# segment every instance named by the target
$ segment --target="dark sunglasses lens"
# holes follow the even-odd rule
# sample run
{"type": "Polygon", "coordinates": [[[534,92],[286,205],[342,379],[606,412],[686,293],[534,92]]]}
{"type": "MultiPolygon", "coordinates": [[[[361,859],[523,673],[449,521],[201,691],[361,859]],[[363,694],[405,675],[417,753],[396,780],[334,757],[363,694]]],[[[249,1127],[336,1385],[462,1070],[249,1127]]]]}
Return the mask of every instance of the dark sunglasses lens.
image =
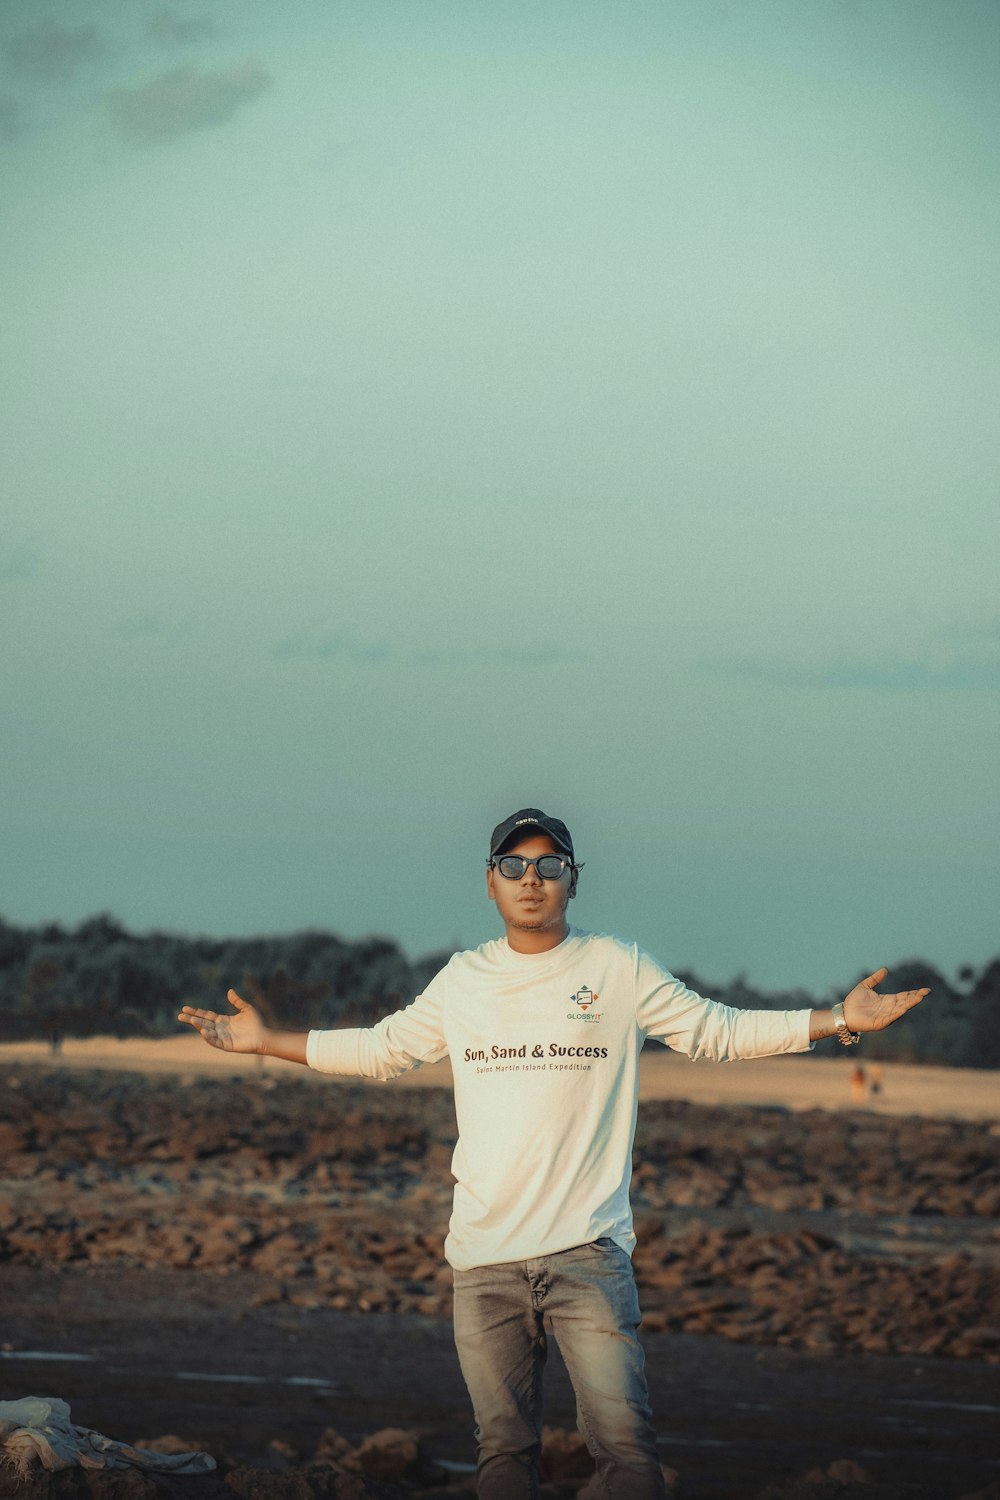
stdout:
{"type": "Polygon", "coordinates": [[[564,864],[561,858],[553,855],[541,857],[537,862],[536,868],[541,878],[553,880],[560,878],[564,868],[564,864]]]}
{"type": "Polygon", "coordinates": [[[505,856],[498,861],[498,867],[502,876],[509,879],[518,879],[522,878],[527,867],[525,860],[518,856],[505,856]]]}

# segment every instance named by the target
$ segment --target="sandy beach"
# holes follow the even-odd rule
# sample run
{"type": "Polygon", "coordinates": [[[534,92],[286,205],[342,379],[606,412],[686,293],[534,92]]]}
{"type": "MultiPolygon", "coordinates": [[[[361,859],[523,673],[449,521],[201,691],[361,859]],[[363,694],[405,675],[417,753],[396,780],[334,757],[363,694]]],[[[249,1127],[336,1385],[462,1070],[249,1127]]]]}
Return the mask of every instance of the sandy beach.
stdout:
{"type": "MultiPolygon", "coordinates": [[[[706,1061],[696,1063],[662,1048],[646,1050],[642,1055],[640,1098],[644,1101],[677,1099],[708,1105],[740,1104],[784,1107],[793,1110],[863,1108],[885,1114],[988,1121],[1000,1121],[1000,1075],[996,1071],[888,1064],[882,1066],[882,1088],[876,1096],[867,1090],[860,1102],[852,1095],[850,1075],[854,1062],[865,1062],[862,1048],[848,1058],[814,1055],[759,1059],[721,1066],[706,1061]]],[[[326,1087],[330,1082],[291,1063],[222,1053],[209,1047],[191,1032],[156,1041],[104,1038],[66,1040],[55,1059],[46,1043],[28,1042],[0,1045],[0,1067],[7,1063],[159,1073],[195,1077],[222,1076],[236,1072],[284,1077],[305,1076],[326,1087]]],[[[392,1081],[391,1087],[451,1087],[451,1070],[448,1061],[417,1069],[392,1081]]]]}

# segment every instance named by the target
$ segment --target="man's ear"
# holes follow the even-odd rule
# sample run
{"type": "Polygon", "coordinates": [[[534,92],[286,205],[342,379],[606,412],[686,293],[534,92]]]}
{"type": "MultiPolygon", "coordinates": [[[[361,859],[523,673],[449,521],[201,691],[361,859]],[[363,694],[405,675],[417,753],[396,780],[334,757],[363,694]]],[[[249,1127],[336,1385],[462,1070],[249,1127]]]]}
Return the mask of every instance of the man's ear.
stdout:
{"type": "Polygon", "coordinates": [[[487,893],[490,900],[495,901],[495,872],[493,867],[488,867],[486,871],[487,893]]]}
{"type": "Polygon", "coordinates": [[[568,899],[573,899],[577,892],[577,886],[579,874],[578,870],[574,869],[571,874],[571,879],[568,896],[568,899]]]}

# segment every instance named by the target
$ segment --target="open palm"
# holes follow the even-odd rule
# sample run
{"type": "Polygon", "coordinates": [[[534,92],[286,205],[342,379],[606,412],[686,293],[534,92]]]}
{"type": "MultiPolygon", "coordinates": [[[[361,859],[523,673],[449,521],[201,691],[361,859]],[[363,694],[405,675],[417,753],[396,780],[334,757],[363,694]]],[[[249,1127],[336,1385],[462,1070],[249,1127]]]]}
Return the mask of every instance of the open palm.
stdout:
{"type": "Polygon", "coordinates": [[[208,1044],[220,1050],[241,1053],[258,1053],[264,1050],[266,1029],[256,1008],[243,999],[231,988],[226,996],[236,1011],[236,1015],[221,1015],[212,1011],[184,1005],[177,1019],[194,1027],[208,1044]]]}
{"type": "Polygon", "coordinates": [[[929,992],[927,988],[889,994],[878,994],[875,987],[887,977],[888,969],[881,967],[858,984],[844,1000],[844,1018],[849,1029],[861,1033],[878,1031],[888,1027],[921,1002],[929,992]]]}

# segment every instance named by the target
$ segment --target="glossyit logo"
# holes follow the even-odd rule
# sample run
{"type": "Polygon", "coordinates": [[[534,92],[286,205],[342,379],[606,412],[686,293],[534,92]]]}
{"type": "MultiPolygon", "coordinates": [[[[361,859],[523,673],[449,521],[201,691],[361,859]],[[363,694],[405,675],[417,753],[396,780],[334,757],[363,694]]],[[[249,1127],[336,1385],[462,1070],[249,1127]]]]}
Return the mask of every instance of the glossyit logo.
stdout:
{"type": "Polygon", "coordinates": [[[567,1019],[583,1022],[599,1022],[603,1013],[597,1012],[593,1009],[600,997],[589,987],[584,984],[571,998],[578,1008],[575,1012],[567,1013],[567,1019]]]}

